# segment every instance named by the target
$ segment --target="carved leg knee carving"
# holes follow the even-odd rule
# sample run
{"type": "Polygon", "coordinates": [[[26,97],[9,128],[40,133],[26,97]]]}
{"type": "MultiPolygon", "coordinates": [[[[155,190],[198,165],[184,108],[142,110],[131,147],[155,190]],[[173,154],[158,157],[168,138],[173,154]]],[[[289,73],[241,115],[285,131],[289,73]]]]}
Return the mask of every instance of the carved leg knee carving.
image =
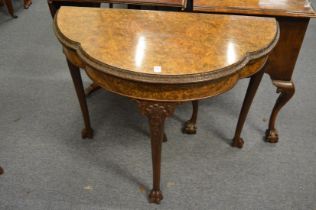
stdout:
{"type": "Polygon", "coordinates": [[[265,138],[267,142],[273,143],[277,143],[279,138],[278,133],[275,127],[275,124],[277,116],[282,107],[292,98],[295,92],[295,87],[293,82],[291,81],[282,81],[274,80],[273,83],[277,88],[277,93],[281,93],[277,100],[271,114],[269,122],[269,127],[266,131],[266,135],[265,138]]]}
{"type": "Polygon", "coordinates": [[[84,124],[85,126],[81,134],[83,139],[84,138],[93,138],[93,131],[90,124],[90,120],[89,113],[87,105],[83,87],[80,71],[79,67],[78,67],[74,65],[68,60],[67,61],[72,79],[75,87],[76,92],[80,105],[80,106],[84,120],[84,124]]]}
{"type": "Polygon", "coordinates": [[[242,148],[244,143],[244,142],[240,135],[243,127],[251,105],[257,90],[262,78],[264,72],[262,69],[261,71],[252,76],[249,83],[244,101],[242,107],[239,117],[235,132],[234,139],[233,137],[232,145],[233,147],[242,148]]]}
{"type": "Polygon", "coordinates": [[[151,140],[152,161],[153,171],[153,188],[149,195],[149,202],[159,204],[163,198],[162,193],[160,189],[160,180],[161,158],[161,153],[162,143],[164,136],[164,122],[167,117],[173,114],[175,109],[176,105],[175,103],[156,102],[144,101],[139,101],[139,106],[141,113],[147,117],[149,121],[151,140]]]}
{"type": "Polygon", "coordinates": [[[197,101],[192,101],[193,112],[192,113],[191,119],[185,122],[182,130],[184,132],[182,133],[191,134],[196,134],[196,130],[197,130],[196,124],[198,112],[198,101],[196,100],[197,101]]]}

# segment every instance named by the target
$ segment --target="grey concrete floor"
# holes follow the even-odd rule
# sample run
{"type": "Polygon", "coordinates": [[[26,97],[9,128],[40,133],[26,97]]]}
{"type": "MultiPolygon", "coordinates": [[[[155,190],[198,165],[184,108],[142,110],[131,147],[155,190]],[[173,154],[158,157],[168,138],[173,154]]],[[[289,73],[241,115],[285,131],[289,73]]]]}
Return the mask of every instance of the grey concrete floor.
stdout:
{"type": "MultiPolygon", "coordinates": [[[[316,84],[316,20],[311,20],[293,78],[297,87],[296,95],[281,112],[277,124],[281,141],[277,144],[264,143],[263,137],[271,110],[277,95],[268,76],[264,77],[249,115],[242,135],[246,143],[242,150],[230,147],[229,143],[233,135],[239,112],[248,82],[245,78],[230,92],[201,102],[197,134],[193,136],[183,135],[180,131],[181,125],[190,115],[190,103],[179,106],[174,116],[167,121],[166,130],[170,141],[163,145],[162,172],[162,190],[165,197],[160,206],[147,203],[147,193],[151,186],[151,165],[150,144],[146,119],[140,115],[134,102],[122,97],[101,90],[88,99],[95,136],[93,140],[82,140],[79,134],[83,125],[80,111],[62,50],[52,31],[52,21],[45,1],[35,0],[29,10],[24,10],[21,1],[14,0],[18,19],[11,19],[4,8],[0,8],[0,164],[5,168],[5,174],[0,177],[0,209],[28,209],[32,210],[53,209],[239,209],[302,209],[316,210],[316,204],[316,84]]],[[[89,85],[89,80],[84,78],[85,85],[89,85]]]]}

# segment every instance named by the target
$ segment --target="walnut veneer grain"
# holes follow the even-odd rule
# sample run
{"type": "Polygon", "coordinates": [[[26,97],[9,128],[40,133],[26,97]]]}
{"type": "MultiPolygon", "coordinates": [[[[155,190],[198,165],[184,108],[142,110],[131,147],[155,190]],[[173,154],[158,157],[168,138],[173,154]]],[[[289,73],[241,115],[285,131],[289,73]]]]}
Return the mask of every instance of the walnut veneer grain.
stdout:
{"type": "Polygon", "coordinates": [[[55,20],[57,34],[62,42],[70,48],[79,50],[81,58],[90,60],[97,65],[98,70],[117,76],[140,81],[155,83],[181,83],[205,81],[233,73],[241,69],[248,61],[262,57],[272,47],[271,42],[275,42],[278,31],[275,19],[252,17],[213,15],[150,11],[110,9],[91,9],[71,7],[62,7],[59,11],[55,20]]]}

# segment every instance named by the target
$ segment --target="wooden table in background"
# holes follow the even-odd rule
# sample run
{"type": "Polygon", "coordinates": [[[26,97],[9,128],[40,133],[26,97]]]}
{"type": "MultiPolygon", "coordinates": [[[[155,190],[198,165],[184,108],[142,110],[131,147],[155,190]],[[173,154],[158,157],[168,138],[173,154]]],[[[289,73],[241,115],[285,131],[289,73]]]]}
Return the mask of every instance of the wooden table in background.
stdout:
{"type": "Polygon", "coordinates": [[[163,197],[160,188],[161,152],[162,142],[167,140],[164,130],[164,122],[166,118],[172,115],[177,105],[184,102],[203,99],[221,94],[229,90],[242,78],[251,77],[233,141],[237,145],[243,143],[240,134],[251,104],[264,72],[263,67],[267,60],[269,54],[278,41],[279,33],[276,20],[271,18],[259,18],[225,15],[194,14],[188,13],[132,10],[67,7],[62,7],[55,17],[54,26],[55,33],[63,48],[79,101],[85,124],[81,137],[93,137],[93,132],[90,123],[87,105],[80,73],[80,68],[84,69],[89,77],[100,86],[108,91],[133,99],[138,103],[140,112],[148,118],[150,130],[153,171],[153,188],[149,195],[149,202],[160,203],[163,197]]]}
{"type": "MultiPolygon", "coordinates": [[[[0,4],[4,3],[6,6],[10,15],[14,18],[18,18],[17,17],[14,13],[14,9],[13,7],[12,0],[0,0],[0,4]]],[[[28,9],[31,4],[32,4],[32,0],[24,0],[24,8],[27,9],[28,9]]]]}
{"type": "Polygon", "coordinates": [[[102,3],[119,4],[131,5],[136,6],[134,5],[143,6],[150,6],[168,8],[177,8],[180,10],[185,8],[186,4],[186,0],[47,0],[50,10],[51,14],[54,18],[55,12],[62,6],[75,6],[96,7],[100,7],[101,2],[102,3]]]}
{"type": "MultiPolygon", "coordinates": [[[[278,142],[278,133],[275,127],[275,124],[277,116],[282,107],[289,101],[294,94],[295,90],[294,84],[292,80],[293,71],[299,54],[306,30],[308,26],[310,18],[316,17],[316,14],[309,0],[190,0],[189,5],[193,6],[193,11],[196,12],[210,13],[233,14],[274,17],[278,20],[280,28],[280,37],[279,42],[271,54],[269,58],[268,64],[265,72],[270,75],[273,85],[277,86],[277,91],[280,95],[276,102],[271,114],[269,122],[269,126],[266,132],[266,141],[273,143],[278,142]]],[[[197,117],[197,102],[193,102],[194,110],[191,120],[186,123],[187,127],[186,128],[188,133],[195,133],[196,115],[197,117]]]]}

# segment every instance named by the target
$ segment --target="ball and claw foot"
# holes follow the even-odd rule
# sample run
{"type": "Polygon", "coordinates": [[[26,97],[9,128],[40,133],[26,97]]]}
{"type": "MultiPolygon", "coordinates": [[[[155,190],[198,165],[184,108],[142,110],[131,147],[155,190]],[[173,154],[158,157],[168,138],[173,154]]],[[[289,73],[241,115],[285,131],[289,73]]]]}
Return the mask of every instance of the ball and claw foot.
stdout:
{"type": "Polygon", "coordinates": [[[188,122],[185,122],[183,127],[182,132],[186,134],[196,134],[196,130],[197,130],[196,124],[190,121],[186,121],[188,122]]]}
{"type": "Polygon", "coordinates": [[[239,137],[235,137],[232,142],[231,146],[234,147],[240,148],[241,149],[243,147],[244,143],[243,139],[239,137]]]}
{"type": "Polygon", "coordinates": [[[89,138],[87,139],[92,139],[93,137],[93,131],[90,127],[90,129],[84,128],[81,133],[82,138],[84,139],[89,138]]]}
{"type": "Polygon", "coordinates": [[[160,202],[163,198],[162,192],[159,190],[151,190],[150,194],[149,195],[149,202],[152,203],[160,204],[160,202]]]}
{"type": "Polygon", "coordinates": [[[31,5],[32,4],[32,0],[29,0],[25,1],[24,5],[24,9],[28,9],[31,5]]]}
{"type": "Polygon", "coordinates": [[[279,138],[278,135],[278,133],[276,129],[268,129],[266,130],[266,134],[265,138],[266,142],[273,143],[277,143],[279,138]]]}

